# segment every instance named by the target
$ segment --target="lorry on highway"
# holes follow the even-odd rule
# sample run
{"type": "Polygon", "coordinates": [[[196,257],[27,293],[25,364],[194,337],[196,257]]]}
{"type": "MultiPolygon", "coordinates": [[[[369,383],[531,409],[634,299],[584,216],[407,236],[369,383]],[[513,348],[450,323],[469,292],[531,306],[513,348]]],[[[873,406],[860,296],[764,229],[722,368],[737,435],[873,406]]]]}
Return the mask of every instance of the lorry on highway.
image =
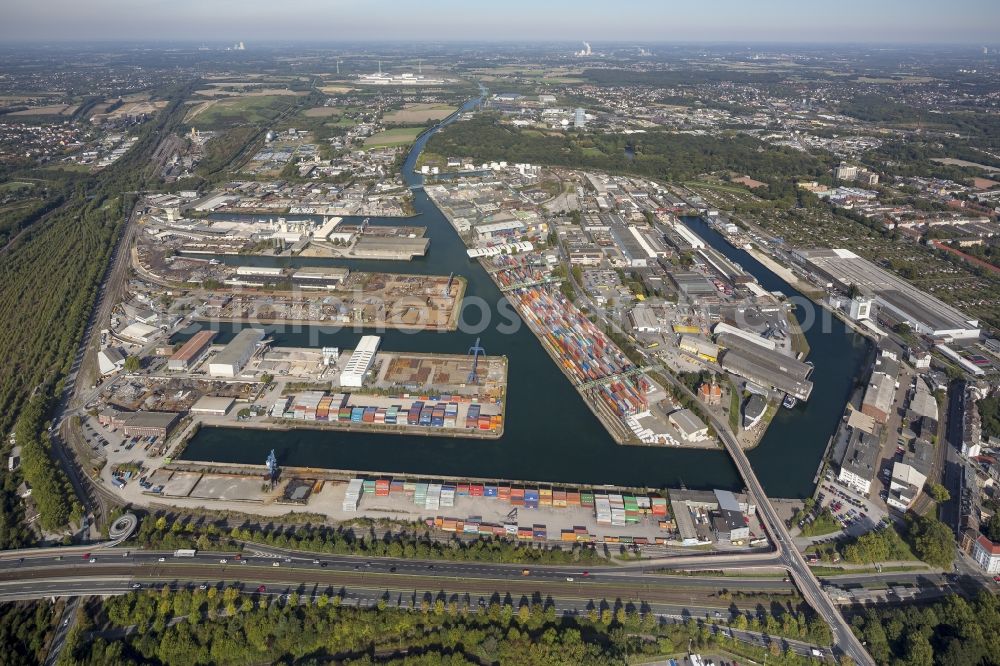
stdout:
{"type": "Polygon", "coordinates": [[[173,557],[182,557],[191,558],[195,557],[197,553],[197,549],[179,549],[174,552],[173,557]]]}

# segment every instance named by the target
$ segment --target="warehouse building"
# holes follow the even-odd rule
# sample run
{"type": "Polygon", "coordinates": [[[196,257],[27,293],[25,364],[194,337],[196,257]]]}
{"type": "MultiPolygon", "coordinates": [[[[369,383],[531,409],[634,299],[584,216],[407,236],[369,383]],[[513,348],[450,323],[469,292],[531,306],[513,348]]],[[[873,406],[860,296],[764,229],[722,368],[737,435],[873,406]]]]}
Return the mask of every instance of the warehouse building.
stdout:
{"type": "Polygon", "coordinates": [[[879,267],[848,250],[842,249],[815,249],[811,250],[797,250],[792,254],[827,286],[834,286],[846,293],[854,286],[872,294],[881,311],[908,325],[918,333],[934,337],[964,339],[974,339],[980,336],[979,320],[972,318],[933,296],[920,290],[896,275],[879,267]]]}
{"type": "Polygon", "coordinates": [[[149,325],[137,322],[130,325],[119,332],[120,337],[133,342],[144,344],[148,343],[159,331],[159,329],[149,325]]]}
{"type": "Polygon", "coordinates": [[[365,374],[369,371],[374,361],[376,353],[380,343],[380,337],[368,335],[361,338],[356,349],[352,353],[350,358],[345,365],[340,378],[340,386],[358,388],[362,387],[365,374]]]}
{"type": "Polygon", "coordinates": [[[670,272],[670,277],[676,285],[678,290],[690,300],[694,301],[704,297],[717,296],[718,291],[713,283],[699,273],[689,272],[670,272]]]}
{"type": "Polygon", "coordinates": [[[698,358],[712,363],[716,363],[719,355],[719,346],[695,336],[687,334],[682,334],[679,343],[679,348],[683,351],[690,353],[698,358]]]}
{"type": "Polygon", "coordinates": [[[349,274],[349,269],[341,267],[300,267],[291,275],[292,283],[304,288],[323,289],[333,289],[340,286],[346,281],[349,274]]]}
{"type": "Polygon", "coordinates": [[[734,337],[739,338],[744,341],[749,342],[769,350],[773,351],[777,349],[777,344],[773,340],[764,338],[752,331],[747,331],[728,324],[724,322],[719,322],[713,328],[713,333],[721,338],[718,343],[723,346],[727,346],[723,340],[734,337]]]}
{"type": "Polygon", "coordinates": [[[841,462],[838,480],[864,496],[870,493],[872,482],[876,476],[881,448],[879,438],[862,430],[852,429],[847,448],[841,462]]]}
{"type": "Polygon", "coordinates": [[[783,392],[800,400],[808,400],[813,387],[812,382],[806,379],[799,379],[785,371],[782,366],[776,365],[767,361],[759,350],[747,352],[734,349],[728,349],[722,354],[721,363],[723,369],[759,385],[783,392]]]}
{"type": "Polygon", "coordinates": [[[644,333],[659,333],[663,332],[664,326],[657,317],[652,308],[647,305],[639,304],[634,307],[630,313],[630,317],[633,327],[637,332],[644,333]]]}
{"type": "Polygon", "coordinates": [[[195,366],[209,348],[212,342],[217,335],[217,331],[202,330],[198,332],[187,341],[183,345],[177,352],[168,359],[167,368],[174,371],[186,371],[195,366]]]}
{"type": "Polygon", "coordinates": [[[190,413],[217,416],[223,416],[229,412],[235,401],[234,399],[229,397],[203,396],[196,401],[190,409],[190,413]]]}
{"type": "Polygon", "coordinates": [[[150,411],[130,412],[123,412],[110,408],[106,408],[98,416],[99,422],[113,429],[121,428],[126,437],[157,437],[164,438],[169,435],[179,419],[179,415],[171,412],[154,412],[150,411]]]}
{"type": "Polygon", "coordinates": [[[241,373],[246,364],[252,357],[265,335],[264,331],[258,329],[249,328],[241,330],[209,363],[209,375],[216,377],[236,377],[241,373]]]}
{"type": "Polygon", "coordinates": [[[102,375],[106,375],[111,374],[124,367],[125,357],[119,349],[113,347],[109,347],[98,352],[98,361],[99,369],[102,375]]]}
{"type": "Polygon", "coordinates": [[[668,420],[678,431],[684,441],[689,442],[697,442],[708,439],[708,428],[690,409],[681,409],[673,412],[668,415],[668,420]]]}
{"type": "Polygon", "coordinates": [[[356,257],[379,258],[389,258],[397,260],[406,260],[425,255],[430,243],[429,238],[420,237],[416,238],[400,237],[378,237],[363,235],[355,244],[351,251],[351,255],[356,257]]]}

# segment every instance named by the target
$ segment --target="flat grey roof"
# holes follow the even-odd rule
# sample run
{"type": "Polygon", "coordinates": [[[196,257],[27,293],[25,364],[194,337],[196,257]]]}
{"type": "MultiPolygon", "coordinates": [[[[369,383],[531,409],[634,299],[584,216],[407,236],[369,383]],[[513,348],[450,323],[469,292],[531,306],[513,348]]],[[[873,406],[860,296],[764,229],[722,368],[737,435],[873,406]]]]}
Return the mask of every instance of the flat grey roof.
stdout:
{"type": "Polygon", "coordinates": [[[848,445],[841,463],[842,468],[870,481],[875,477],[879,455],[881,450],[879,438],[859,429],[852,429],[848,445]]]}
{"type": "Polygon", "coordinates": [[[259,329],[247,328],[241,330],[210,362],[214,364],[227,364],[236,365],[242,363],[253,351],[256,346],[265,336],[265,332],[259,329]]]}

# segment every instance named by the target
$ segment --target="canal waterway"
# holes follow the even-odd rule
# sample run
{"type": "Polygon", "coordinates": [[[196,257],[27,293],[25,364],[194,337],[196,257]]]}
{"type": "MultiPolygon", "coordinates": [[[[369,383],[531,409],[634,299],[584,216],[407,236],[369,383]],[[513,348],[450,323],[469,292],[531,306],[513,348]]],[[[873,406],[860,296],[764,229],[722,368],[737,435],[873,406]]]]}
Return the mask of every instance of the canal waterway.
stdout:
{"type": "MultiPolygon", "coordinates": [[[[723,451],[689,450],[617,445],[509,305],[481,266],[467,258],[465,245],[444,216],[422,189],[414,189],[415,215],[401,223],[425,227],[431,243],[426,256],[406,262],[290,257],[218,257],[225,262],[287,266],[336,265],[363,270],[435,275],[459,274],[469,281],[459,332],[382,331],[382,349],[390,351],[465,354],[478,336],[488,355],[507,355],[509,362],[508,396],[504,434],[498,441],[415,435],[392,435],[314,430],[266,431],[236,428],[201,428],[180,457],[184,459],[261,465],[272,447],[281,465],[433,475],[539,481],[572,484],[739,489],[742,485],[731,461],[723,451]]],[[[816,383],[810,402],[793,410],[781,410],[750,458],[769,496],[799,497],[811,494],[813,473],[837,422],[864,356],[865,342],[834,319],[827,334],[816,327],[806,332],[816,369],[813,377],[816,383]]],[[[334,346],[349,349],[372,330],[285,326],[267,327],[278,346],[334,346]]],[[[753,274],[766,289],[797,295],[792,288],[745,253],[729,246],[719,234],[696,218],[687,221],[708,242],[753,274]]],[[[410,186],[422,185],[422,177],[412,169],[431,132],[419,137],[404,163],[404,177],[410,186]]],[[[229,339],[240,326],[221,324],[219,342],[229,339]]],[[[821,309],[805,302],[800,320],[821,309]]],[[[372,223],[400,223],[396,220],[372,218],[372,223]]]]}

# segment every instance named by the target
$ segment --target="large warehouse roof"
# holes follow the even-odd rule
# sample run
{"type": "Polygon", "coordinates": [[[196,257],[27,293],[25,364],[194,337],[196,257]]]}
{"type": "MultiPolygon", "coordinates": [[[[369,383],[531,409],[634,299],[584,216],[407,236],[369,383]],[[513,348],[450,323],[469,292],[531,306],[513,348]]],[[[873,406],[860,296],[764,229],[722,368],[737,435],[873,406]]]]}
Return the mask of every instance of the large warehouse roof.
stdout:
{"type": "Polygon", "coordinates": [[[874,294],[880,306],[885,307],[910,323],[921,333],[932,335],[950,335],[961,338],[978,337],[980,331],[976,320],[929,294],[922,291],[898,276],[845,249],[795,250],[795,255],[811,266],[814,272],[829,279],[845,292],[853,285],[874,294]]]}

